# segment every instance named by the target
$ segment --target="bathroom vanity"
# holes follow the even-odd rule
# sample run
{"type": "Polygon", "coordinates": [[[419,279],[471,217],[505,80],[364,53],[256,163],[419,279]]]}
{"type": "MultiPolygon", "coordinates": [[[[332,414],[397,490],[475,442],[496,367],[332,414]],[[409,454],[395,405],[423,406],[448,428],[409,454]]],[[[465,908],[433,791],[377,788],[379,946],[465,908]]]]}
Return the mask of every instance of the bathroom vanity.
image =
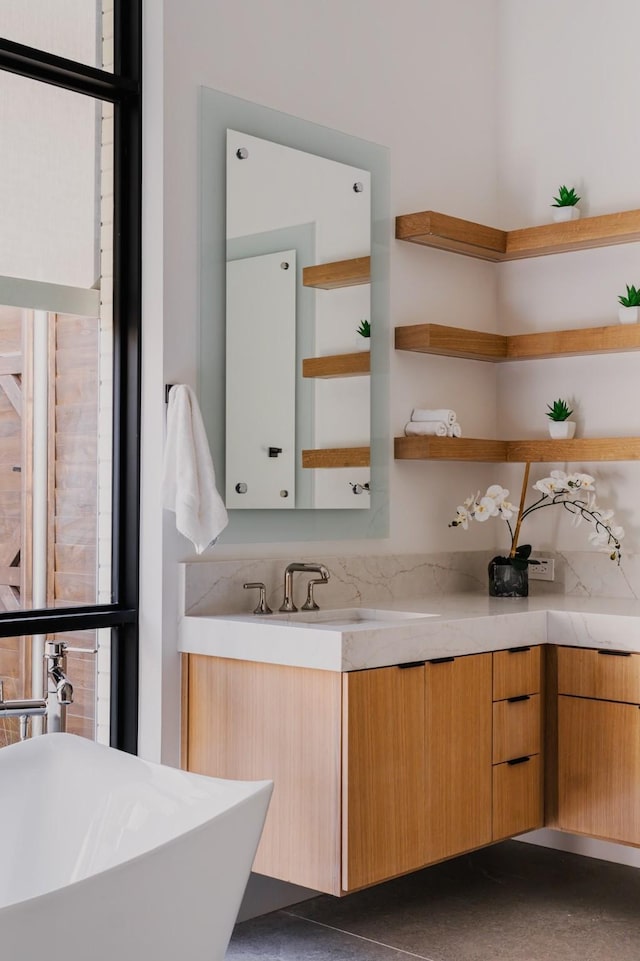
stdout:
{"type": "Polygon", "coordinates": [[[184,656],[184,764],[190,771],[231,778],[274,778],[274,795],[254,869],[258,872],[338,896],[543,825],[640,846],[640,802],[636,788],[640,771],[640,659],[637,629],[640,607],[637,603],[570,599],[507,601],[464,595],[422,605],[405,603],[402,611],[346,613],[341,624],[338,611],[301,622],[291,618],[184,617],[181,645],[184,656]]]}

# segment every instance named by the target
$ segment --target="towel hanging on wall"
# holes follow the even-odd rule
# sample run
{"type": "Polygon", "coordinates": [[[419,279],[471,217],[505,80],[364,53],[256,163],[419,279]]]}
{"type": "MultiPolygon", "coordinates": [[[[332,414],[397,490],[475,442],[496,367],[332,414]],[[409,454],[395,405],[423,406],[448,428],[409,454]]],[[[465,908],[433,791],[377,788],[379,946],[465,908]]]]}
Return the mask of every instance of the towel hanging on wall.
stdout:
{"type": "Polygon", "coordinates": [[[192,541],[198,554],[213,545],[228,523],[228,514],[216,486],[215,472],[200,410],[194,391],[188,385],[173,385],[168,393],[167,428],[164,455],[162,485],[162,500],[164,508],[175,512],[177,530],[192,541]]]}

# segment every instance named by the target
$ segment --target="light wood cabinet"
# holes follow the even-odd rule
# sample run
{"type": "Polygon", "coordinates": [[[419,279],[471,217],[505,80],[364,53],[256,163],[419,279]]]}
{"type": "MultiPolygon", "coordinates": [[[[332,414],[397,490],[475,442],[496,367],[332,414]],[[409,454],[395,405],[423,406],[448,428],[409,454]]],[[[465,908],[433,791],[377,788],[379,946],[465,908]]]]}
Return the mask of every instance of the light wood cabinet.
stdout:
{"type": "Polygon", "coordinates": [[[640,846],[640,711],[639,705],[564,695],[558,697],[558,811],[557,826],[564,830],[640,846]]]}
{"type": "Polygon", "coordinates": [[[339,673],[193,655],[185,656],[186,742],[183,764],[191,771],[215,776],[244,779],[274,779],[274,792],[254,867],[259,873],[338,895],[490,843],[492,815],[492,654],[482,654],[403,666],[339,673]]]}
{"type": "Polygon", "coordinates": [[[542,823],[542,770],[540,754],[515,759],[493,766],[493,839],[498,840],[509,837],[540,827],[542,823]]]}
{"type": "Polygon", "coordinates": [[[427,789],[425,797],[426,825],[426,863],[444,859],[491,842],[491,712],[492,654],[482,654],[428,662],[425,668],[426,692],[426,769],[427,789]]]}
{"type": "Polygon", "coordinates": [[[540,647],[521,646],[495,652],[493,656],[493,700],[498,701],[512,697],[540,692],[541,678],[541,651],[540,647]]]}
{"type": "Polygon", "coordinates": [[[493,763],[497,764],[527,755],[541,754],[541,706],[539,694],[525,694],[494,703],[493,708],[493,763]]]}
{"type": "Polygon", "coordinates": [[[583,697],[640,704],[640,655],[625,652],[564,647],[559,647],[557,651],[558,693],[583,697]]]}
{"type": "Polygon", "coordinates": [[[347,673],[343,679],[343,781],[342,785],[343,837],[343,888],[347,890],[365,886],[392,875],[411,871],[425,864],[425,833],[424,800],[426,795],[424,665],[405,668],[395,667],[347,673]]]}

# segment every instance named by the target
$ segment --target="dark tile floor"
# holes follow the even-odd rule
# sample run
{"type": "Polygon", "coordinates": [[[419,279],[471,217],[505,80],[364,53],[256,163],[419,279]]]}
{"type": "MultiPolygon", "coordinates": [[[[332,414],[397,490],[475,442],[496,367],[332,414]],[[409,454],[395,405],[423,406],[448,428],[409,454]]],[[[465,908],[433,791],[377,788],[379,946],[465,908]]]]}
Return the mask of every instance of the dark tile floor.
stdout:
{"type": "Polygon", "coordinates": [[[405,961],[412,957],[429,961],[640,961],[640,870],[515,842],[506,842],[340,899],[322,895],[281,911],[237,925],[226,957],[230,961],[405,961]]]}

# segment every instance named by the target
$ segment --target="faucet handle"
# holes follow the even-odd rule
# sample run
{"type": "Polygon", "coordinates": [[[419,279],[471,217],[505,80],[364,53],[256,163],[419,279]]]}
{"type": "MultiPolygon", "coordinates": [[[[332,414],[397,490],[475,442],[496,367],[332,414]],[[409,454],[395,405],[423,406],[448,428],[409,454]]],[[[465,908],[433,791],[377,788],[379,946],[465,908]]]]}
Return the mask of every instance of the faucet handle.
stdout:
{"type": "Polygon", "coordinates": [[[264,583],[260,582],[250,582],[242,584],[244,589],[257,589],[260,591],[259,600],[257,605],[253,612],[256,615],[267,615],[273,613],[266,601],[266,587],[264,583]]]}
{"type": "Polygon", "coordinates": [[[320,609],[318,604],[314,601],[314,595],[313,591],[314,585],[319,584],[327,583],[328,579],[328,573],[327,577],[323,577],[316,579],[312,579],[308,582],[307,591],[307,596],[304,604],[302,605],[301,610],[305,611],[318,610],[320,609]]]}

